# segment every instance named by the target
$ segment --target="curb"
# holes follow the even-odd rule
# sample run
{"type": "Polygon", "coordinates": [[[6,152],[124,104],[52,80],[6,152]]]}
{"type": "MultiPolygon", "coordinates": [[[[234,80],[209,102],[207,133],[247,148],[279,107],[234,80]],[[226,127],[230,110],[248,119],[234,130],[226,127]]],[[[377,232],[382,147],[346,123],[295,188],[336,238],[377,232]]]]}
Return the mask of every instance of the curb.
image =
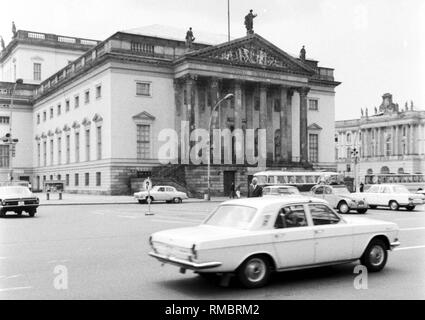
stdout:
{"type": "MultiPolygon", "coordinates": [[[[64,202],[66,203],[47,203],[39,204],[39,207],[56,206],[86,206],[107,205],[139,205],[138,202],[115,202],[117,203],[111,202],[88,202],[90,203],[85,202],[77,203],[79,202],[73,203],[68,203],[64,202]]],[[[224,201],[220,200],[210,200],[212,201],[200,200],[199,201],[193,200],[195,201],[191,201],[183,202],[183,204],[198,203],[221,203],[224,201]]]]}

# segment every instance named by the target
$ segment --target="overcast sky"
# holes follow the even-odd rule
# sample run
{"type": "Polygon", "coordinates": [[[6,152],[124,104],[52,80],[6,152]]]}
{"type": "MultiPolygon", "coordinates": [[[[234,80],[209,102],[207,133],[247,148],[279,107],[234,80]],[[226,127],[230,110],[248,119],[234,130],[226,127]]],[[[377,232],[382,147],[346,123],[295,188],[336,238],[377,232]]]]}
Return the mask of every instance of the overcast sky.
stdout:
{"type": "MultiPolygon", "coordinates": [[[[231,0],[231,36],[237,37],[246,35],[242,20],[251,7],[258,15],[254,24],[254,31],[290,54],[298,54],[302,45],[306,46],[308,58],[319,60],[320,65],[335,68],[336,80],[343,82],[336,90],[336,120],[360,117],[360,107],[372,109],[380,104],[382,95],[387,92],[393,93],[395,102],[402,106],[411,99],[418,108],[425,109],[425,0],[231,0]]],[[[197,30],[227,34],[227,0],[122,0],[118,1],[100,0],[0,0],[0,34],[8,44],[11,37],[11,24],[14,20],[18,29],[50,33],[103,40],[118,31],[154,24],[159,24],[186,28],[192,25],[195,35],[197,30]]]]}

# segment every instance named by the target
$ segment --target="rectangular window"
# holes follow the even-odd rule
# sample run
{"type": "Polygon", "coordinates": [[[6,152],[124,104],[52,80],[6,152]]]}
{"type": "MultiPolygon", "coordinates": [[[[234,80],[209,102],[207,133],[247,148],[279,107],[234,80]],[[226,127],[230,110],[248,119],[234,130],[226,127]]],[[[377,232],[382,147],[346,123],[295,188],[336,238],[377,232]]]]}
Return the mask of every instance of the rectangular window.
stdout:
{"type": "Polygon", "coordinates": [[[101,98],[102,92],[102,87],[103,86],[99,85],[97,86],[96,87],[96,96],[97,100],[99,98],[101,98]]]}
{"type": "Polygon", "coordinates": [[[85,173],[85,186],[89,186],[89,173],[85,173]]]}
{"type": "Polygon", "coordinates": [[[40,114],[37,114],[37,124],[40,124],[40,114]]]}
{"type": "Polygon", "coordinates": [[[74,184],[75,186],[79,186],[79,175],[77,172],[74,177],[74,184]]]}
{"type": "Polygon", "coordinates": [[[52,106],[50,109],[50,118],[51,120],[54,116],[54,109],[52,106]]]}
{"type": "Polygon", "coordinates": [[[57,145],[58,151],[58,159],[57,163],[60,165],[61,164],[62,156],[62,138],[60,137],[58,137],[57,145]]]}
{"type": "Polygon", "coordinates": [[[84,100],[85,104],[88,104],[90,101],[90,92],[88,89],[84,94],[84,100]]]}
{"type": "Polygon", "coordinates": [[[311,163],[317,163],[318,161],[318,134],[309,134],[309,159],[311,163]]]}
{"type": "Polygon", "coordinates": [[[102,130],[100,126],[98,127],[97,128],[97,160],[101,160],[102,158],[102,130]]]}
{"type": "Polygon", "coordinates": [[[63,180],[62,179],[62,178],[61,174],[58,174],[57,179],[59,181],[63,180]]]}
{"type": "Polygon", "coordinates": [[[65,102],[65,112],[69,112],[70,110],[70,102],[71,101],[67,100],[65,102]]]}
{"type": "Polygon", "coordinates": [[[150,157],[150,125],[137,125],[137,158],[140,159],[149,159],[150,157]]]}
{"type": "Polygon", "coordinates": [[[41,81],[41,64],[39,63],[34,63],[33,66],[34,76],[34,80],[37,81],[41,81]]]}
{"type": "Polygon", "coordinates": [[[318,111],[318,100],[316,99],[309,99],[309,110],[314,111],[318,111]]]}
{"type": "Polygon", "coordinates": [[[151,96],[151,84],[146,82],[137,82],[136,85],[136,95],[139,96],[151,96]]]}
{"type": "Polygon", "coordinates": [[[69,164],[70,162],[70,135],[67,135],[66,138],[66,164],[69,164]]]}
{"type": "Polygon", "coordinates": [[[46,121],[47,117],[47,113],[45,110],[43,113],[43,121],[46,121]]]}
{"type": "Polygon", "coordinates": [[[101,172],[96,172],[96,186],[101,186],[101,172]]]}
{"type": "Polygon", "coordinates": [[[39,143],[37,143],[37,164],[39,168],[41,165],[41,144],[39,143]]]}
{"type": "Polygon", "coordinates": [[[47,165],[47,143],[45,140],[43,143],[43,164],[45,168],[47,165]]]}
{"type": "Polygon", "coordinates": [[[61,104],[58,104],[57,109],[57,114],[58,116],[61,115],[62,110],[61,109],[61,104]]]}
{"type": "Polygon", "coordinates": [[[9,124],[9,117],[5,116],[1,116],[3,117],[0,117],[0,124],[9,124]]]}
{"type": "Polygon", "coordinates": [[[78,131],[76,134],[75,132],[75,162],[79,162],[80,160],[80,135],[78,131]]]}
{"type": "Polygon", "coordinates": [[[52,138],[50,141],[50,165],[53,165],[54,163],[54,142],[52,138]]]}
{"type": "Polygon", "coordinates": [[[0,145],[0,167],[3,168],[8,168],[9,166],[9,146],[7,145],[0,145]]]}
{"type": "Polygon", "coordinates": [[[70,175],[68,174],[66,174],[65,178],[65,182],[66,186],[69,186],[70,184],[70,175]]]}
{"type": "Polygon", "coordinates": [[[87,129],[85,132],[86,151],[86,161],[90,161],[90,129],[87,129]]]}
{"type": "Polygon", "coordinates": [[[74,99],[74,108],[78,108],[79,106],[79,96],[75,96],[74,99]]]}

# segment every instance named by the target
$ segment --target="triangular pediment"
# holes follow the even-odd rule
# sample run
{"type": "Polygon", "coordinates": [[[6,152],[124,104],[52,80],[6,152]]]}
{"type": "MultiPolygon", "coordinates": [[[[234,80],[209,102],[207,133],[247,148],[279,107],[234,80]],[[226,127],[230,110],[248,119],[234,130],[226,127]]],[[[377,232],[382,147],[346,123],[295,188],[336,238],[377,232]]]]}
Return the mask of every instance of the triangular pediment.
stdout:
{"type": "Polygon", "coordinates": [[[308,126],[308,130],[317,131],[323,130],[323,128],[317,124],[315,123],[312,124],[308,126]]]}
{"type": "Polygon", "coordinates": [[[155,117],[147,112],[145,111],[142,112],[134,116],[133,117],[134,120],[138,120],[153,121],[155,120],[155,117]]]}
{"type": "Polygon", "coordinates": [[[257,67],[265,69],[272,69],[294,73],[311,75],[316,72],[309,67],[258,35],[254,34],[222,44],[205,48],[200,50],[188,53],[185,57],[218,62],[226,64],[257,67]]]}

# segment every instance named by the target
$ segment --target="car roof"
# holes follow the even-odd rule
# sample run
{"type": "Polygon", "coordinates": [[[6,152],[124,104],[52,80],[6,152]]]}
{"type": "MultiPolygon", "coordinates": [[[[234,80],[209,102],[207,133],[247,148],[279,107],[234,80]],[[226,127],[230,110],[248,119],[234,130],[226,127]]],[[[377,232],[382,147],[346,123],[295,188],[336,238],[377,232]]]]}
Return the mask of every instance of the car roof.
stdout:
{"type": "Polygon", "coordinates": [[[263,188],[297,188],[294,186],[280,185],[276,185],[274,186],[267,186],[263,188]]]}
{"type": "Polygon", "coordinates": [[[272,197],[250,198],[240,199],[234,200],[230,200],[222,203],[222,205],[232,205],[247,206],[259,209],[263,208],[270,205],[281,205],[299,203],[305,204],[310,202],[315,203],[322,203],[327,204],[327,201],[317,198],[305,196],[291,196],[289,197],[272,197]]]}

